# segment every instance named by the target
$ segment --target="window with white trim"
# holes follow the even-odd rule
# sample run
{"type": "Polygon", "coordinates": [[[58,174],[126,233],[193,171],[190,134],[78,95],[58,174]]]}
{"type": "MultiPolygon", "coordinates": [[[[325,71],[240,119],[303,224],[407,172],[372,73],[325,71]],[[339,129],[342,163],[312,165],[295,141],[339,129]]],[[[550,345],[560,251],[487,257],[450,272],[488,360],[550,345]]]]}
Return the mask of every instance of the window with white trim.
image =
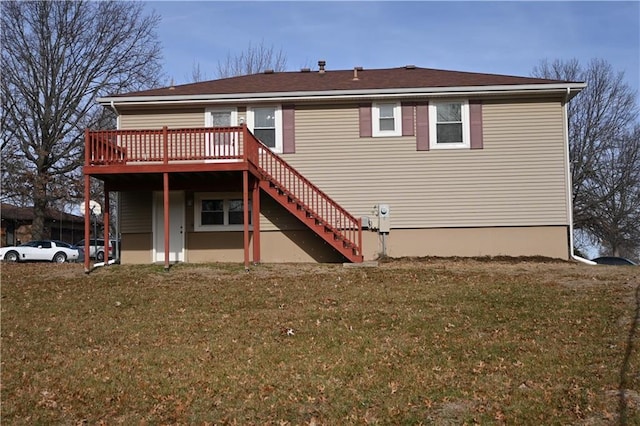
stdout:
{"type": "MultiPolygon", "coordinates": [[[[194,230],[203,232],[210,231],[228,231],[243,230],[244,209],[243,206],[242,194],[238,193],[196,193],[194,197],[194,230]]],[[[249,201],[249,226],[251,223],[251,201],[249,201]]]]}
{"type": "MultiPolygon", "coordinates": [[[[206,133],[205,155],[208,157],[213,156],[238,156],[239,134],[237,131],[225,131],[218,133],[206,133]]],[[[221,108],[217,107],[207,107],[205,110],[205,126],[209,127],[224,128],[237,126],[238,116],[236,108],[232,107],[221,108]]]]}
{"type": "Polygon", "coordinates": [[[435,149],[443,149],[470,148],[470,128],[469,105],[467,100],[462,101],[438,101],[429,103],[429,134],[430,148],[435,149]]]}
{"type": "Polygon", "coordinates": [[[402,136],[401,119],[401,107],[400,103],[376,103],[372,105],[372,136],[378,137],[402,136]]]}
{"type": "Polygon", "coordinates": [[[282,114],[281,105],[276,106],[256,107],[247,108],[247,125],[254,135],[273,151],[278,153],[282,153],[283,146],[282,131],[282,114]]]}
{"type": "Polygon", "coordinates": [[[237,112],[237,108],[233,107],[207,107],[205,110],[205,127],[224,127],[237,126],[238,116],[237,112]]]}

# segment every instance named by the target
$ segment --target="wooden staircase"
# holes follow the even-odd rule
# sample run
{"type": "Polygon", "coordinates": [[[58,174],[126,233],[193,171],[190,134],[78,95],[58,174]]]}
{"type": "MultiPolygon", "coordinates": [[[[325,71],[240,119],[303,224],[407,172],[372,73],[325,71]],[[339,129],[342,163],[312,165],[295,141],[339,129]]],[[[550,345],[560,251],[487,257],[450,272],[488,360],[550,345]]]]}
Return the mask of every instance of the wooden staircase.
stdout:
{"type": "Polygon", "coordinates": [[[247,158],[254,168],[254,173],[260,180],[260,188],[296,217],[310,229],[351,262],[358,263],[363,262],[361,219],[355,218],[286,162],[255,138],[251,133],[247,131],[248,137],[245,138],[247,158]]]}

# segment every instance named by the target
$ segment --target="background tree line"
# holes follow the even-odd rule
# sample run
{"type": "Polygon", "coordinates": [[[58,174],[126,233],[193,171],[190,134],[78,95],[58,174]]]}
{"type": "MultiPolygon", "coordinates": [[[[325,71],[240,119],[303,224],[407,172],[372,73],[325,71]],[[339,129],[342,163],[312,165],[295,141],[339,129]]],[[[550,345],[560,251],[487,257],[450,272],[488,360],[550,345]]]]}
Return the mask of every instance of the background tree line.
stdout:
{"type": "Polygon", "coordinates": [[[622,72],[615,72],[610,64],[602,59],[594,59],[584,66],[577,59],[565,60],[558,59],[553,61],[543,60],[533,70],[533,76],[558,80],[586,82],[587,87],[568,104],[569,145],[572,186],[573,220],[582,251],[589,246],[599,247],[600,253],[639,259],[640,246],[640,124],[638,117],[637,93],[626,83],[622,72]]]}
{"type": "MultiPolygon", "coordinates": [[[[34,206],[33,238],[40,238],[44,231],[44,211],[48,206],[69,212],[83,200],[82,171],[85,128],[115,128],[114,113],[95,104],[95,98],[116,93],[123,93],[168,85],[161,66],[162,50],[156,34],[160,19],[155,13],[145,14],[141,3],[72,1],[34,2],[5,1],[0,3],[2,32],[0,38],[2,52],[1,101],[1,201],[20,206],[34,206]]],[[[568,104],[569,135],[574,226],[581,248],[596,247],[604,254],[622,255],[638,259],[640,255],[640,126],[638,120],[637,95],[624,80],[623,73],[615,72],[607,61],[598,58],[581,65],[577,59],[563,60],[542,60],[532,71],[532,76],[567,81],[585,81],[588,87],[568,104]]],[[[217,63],[217,78],[262,72],[267,69],[286,71],[287,58],[284,52],[262,42],[239,52],[230,52],[217,63]]],[[[210,80],[210,75],[195,62],[189,81],[210,80]]],[[[101,201],[101,185],[92,179],[91,196],[101,201]]]]}
{"type": "MultiPolygon", "coordinates": [[[[0,43],[2,47],[1,104],[2,201],[22,206],[33,206],[34,215],[32,233],[34,240],[44,237],[45,210],[51,207],[67,211],[78,204],[83,194],[82,166],[84,157],[84,129],[112,127],[116,124],[111,110],[96,107],[95,98],[112,93],[134,91],[159,85],[161,49],[155,33],[160,19],[156,14],[145,15],[142,3],[123,2],[53,1],[2,1],[1,6],[1,28],[0,43]]],[[[99,191],[100,184],[92,183],[93,192],[99,191]]]]}

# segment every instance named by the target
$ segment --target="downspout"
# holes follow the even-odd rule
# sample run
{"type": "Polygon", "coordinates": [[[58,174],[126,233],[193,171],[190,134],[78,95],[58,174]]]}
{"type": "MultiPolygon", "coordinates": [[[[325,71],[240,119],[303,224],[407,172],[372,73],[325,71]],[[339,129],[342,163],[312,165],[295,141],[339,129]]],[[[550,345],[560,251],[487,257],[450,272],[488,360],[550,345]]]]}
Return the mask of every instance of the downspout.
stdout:
{"type": "MultiPolygon", "coordinates": [[[[114,261],[120,262],[120,246],[119,248],[120,242],[120,191],[116,191],[116,229],[114,255],[114,261]]],[[[117,118],[117,130],[119,130],[119,113],[115,106],[114,100],[111,100],[110,105],[113,110],[116,114],[117,118]]]]}
{"type": "Polygon", "coordinates": [[[570,95],[570,88],[567,86],[565,98],[563,104],[563,114],[566,125],[564,135],[564,142],[566,149],[566,155],[565,162],[566,160],[567,186],[567,197],[569,204],[568,214],[569,218],[569,233],[570,253],[570,257],[574,260],[590,265],[597,265],[597,263],[574,254],[574,233],[573,214],[572,191],[572,181],[569,144],[569,135],[567,107],[570,95]]]}

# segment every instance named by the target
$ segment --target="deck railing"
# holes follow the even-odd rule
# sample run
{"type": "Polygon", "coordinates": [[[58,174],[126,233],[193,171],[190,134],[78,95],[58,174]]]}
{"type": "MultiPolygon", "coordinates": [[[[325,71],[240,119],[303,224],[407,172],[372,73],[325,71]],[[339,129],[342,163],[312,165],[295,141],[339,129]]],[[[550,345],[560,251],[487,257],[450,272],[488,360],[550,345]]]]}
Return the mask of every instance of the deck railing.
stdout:
{"type": "Polygon", "coordinates": [[[192,161],[223,160],[234,160],[242,158],[242,143],[243,127],[170,129],[166,128],[156,130],[111,130],[87,131],[85,135],[86,144],[85,161],[86,165],[98,165],[164,163],[192,161]]]}

